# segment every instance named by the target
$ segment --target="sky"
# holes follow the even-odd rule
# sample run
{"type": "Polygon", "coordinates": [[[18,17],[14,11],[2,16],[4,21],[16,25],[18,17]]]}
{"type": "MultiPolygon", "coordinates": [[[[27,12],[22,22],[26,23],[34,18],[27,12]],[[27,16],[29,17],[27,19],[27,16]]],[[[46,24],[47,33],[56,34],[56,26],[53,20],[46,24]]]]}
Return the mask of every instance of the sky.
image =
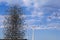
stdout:
{"type": "Polygon", "coordinates": [[[4,28],[3,22],[6,19],[4,17],[9,15],[7,15],[7,12],[4,11],[7,10],[9,8],[9,6],[11,6],[11,5],[19,4],[22,7],[22,10],[23,10],[24,14],[23,17],[25,18],[25,22],[24,23],[28,25],[25,25],[25,27],[28,26],[28,29],[27,30],[26,38],[28,38],[28,40],[32,40],[32,33],[33,33],[33,30],[32,27],[36,27],[36,29],[34,29],[34,40],[60,40],[60,5],[59,4],[60,4],[60,0],[16,0],[16,1],[15,0],[0,0],[0,38],[3,38],[3,28],[4,28]],[[39,27],[38,29],[37,27],[39,27]],[[41,28],[39,29],[39,28],[41,28]]]}

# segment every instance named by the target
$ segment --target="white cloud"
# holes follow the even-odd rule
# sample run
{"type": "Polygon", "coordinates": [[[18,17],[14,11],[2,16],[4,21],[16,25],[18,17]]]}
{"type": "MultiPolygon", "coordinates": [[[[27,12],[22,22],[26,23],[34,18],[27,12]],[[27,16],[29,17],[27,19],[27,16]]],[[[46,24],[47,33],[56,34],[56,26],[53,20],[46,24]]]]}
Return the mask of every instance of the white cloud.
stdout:
{"type": "Polygon", "coordinates": [[[0,2],[7,2],[7,3],[12,5],[13,4],[19,4],[20,3],[21,5],[22,1],[20,0],[15,0],[17,1],[13,0],[0,0],[0,2]]]}
{"type": "Polygon", "coordinates": [[[5,27],[1,25],[0,28],[4,28],[5,27]]]}
{"type": "Polygon", "coordinates": [[[47,17],[47,21],[51,21],[55,19],[59,19],[55,21],[57,21],[60,20],[60,12],[58,11],[54,12],[50,15],[48,16],[47,17]]]}
{"type": "MultiPolygon", "coordinates": [[[[37,25],[29,25],[32,24],[37,21],[41,21],[40,20],[30,19],[31,20],[27,20],[25,21],[29,27],[36,26],[37,28],[35,29],[44,29],[42,30],[51,29],[60,29],[60,23],[52,23],[45,25],[44,25],[37,27],[37,25]]],[[[4,15],[0,15],[0,18],[3,19],[4,19],[5,16],[8,16],[6,15],[2,16],[4,15]]],[[[3,28],[4,26],[2,24],[0,28],[3,28]]],[[[24,17],[27,17],[29,15],[24,15],[24,17]]],[[[30,16],[31,16],[31,15],[30,14],[30,16]]]]}
{"type": "Polygon", "coordinates": [[[59,6],[60,2],[60,0],[52,0],[48,1],[49,2],[45,5],[49,5],[53,7],[60,8],[60,4],[59,6]]]}
{"type": "Polygon", "coordinates": [[[32,12],[32,16],[35,17],[43,18],[44,12],[39,12],[35,10],[35,11],[32,12]]]}
{"type": "MultiPolygon", "coordinates": [[[[55,29],[59,30],[58,29],[60,30],[60,28],[59,28],[55,26],[56,27],[48,26],[50,27],[46,26],[43,27],[43,25],[38,26],[34,25],[28,25],[23,27],[26,27],[24,28],[29,30],[30,29],[41,30],[46,30],[55,29]]],[[[57,26],[58,26],[58,25],[57,24],[57,26]]]]}
{"type": "Polygon", "coordinates": [[[42,12],[37,12],[36,15],[37,16],[41,18],[43,18],[44,13],[42,12]]]}
{"type": "Polygon", "coordinates": [[[50,23],[46,25],[48,26],[46,27],[57,28],[55,29],[60,29],[60,23],[50,23]]]}
{"type": "Polygon", "coordinates": [[[57,18],[60,19],[60,16],[57,18]]]}
{"type": "Polygon", "coordinates": [[[41,7],[46,4],[49,0],[34,0],[34,4],[35,2],[34,7],[37,8],[41,7]]]}
{"type": "Polygon", "coordinates": [[[0,22],[1,24],[4,20],[5,15],[4,17],[4,15],[0,15],[0,22]]]}
{"type": "Polygon", "coordinates": [[[33,7],[33,10],[39,10],[39,8],[40,8],[46,4],[49,0],[22,0],[23,4],[23,5],[27,7],[27,9],[31,9],[29,8],[33,7]]]}
{"type": "Polygon", "coordinates": [[[37,22],[35,21],[39,21],[41,20],[30,19],[29,20],[25,20],[25,22],[27,25],[31,25],[35,23],[37,22]]]}
{"type": "Polygon", "coordinates": [[[13,1],[11,0],[0,0],[0,2],[6,2],[11,3],[13,1]]]}
{"type": "Polygon", "coordinates": [[[30,6],[31,5],[31,1],[33,0],[22,0],[24,5],[26,6],[30,6]]]}

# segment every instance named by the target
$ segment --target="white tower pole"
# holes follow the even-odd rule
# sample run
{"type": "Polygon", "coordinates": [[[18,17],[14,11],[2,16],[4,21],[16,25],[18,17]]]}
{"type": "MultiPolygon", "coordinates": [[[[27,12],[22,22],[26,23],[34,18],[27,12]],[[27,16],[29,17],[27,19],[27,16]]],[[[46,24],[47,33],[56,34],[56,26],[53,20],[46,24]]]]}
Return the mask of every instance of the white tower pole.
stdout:
{"type": "Polygon", "coordinates": [[[34,40],[34,29],[32,29],[32,40],[34,40]]]}

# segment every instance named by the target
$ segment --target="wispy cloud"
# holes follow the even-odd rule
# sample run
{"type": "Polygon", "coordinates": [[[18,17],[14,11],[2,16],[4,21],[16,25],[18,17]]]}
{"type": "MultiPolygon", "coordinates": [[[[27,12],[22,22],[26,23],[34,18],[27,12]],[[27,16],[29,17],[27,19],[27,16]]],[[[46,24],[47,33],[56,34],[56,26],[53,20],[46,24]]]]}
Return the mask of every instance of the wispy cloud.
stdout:
{"type": "Polygon", "coordinates": [[[3,22],[5,18],[4,17],[6,16],[0,15],[0,23],[2,23],[3,22]]]}
{"type": "Polygon", "coordinates": [[[60,31],[60,23],[49,23],[51,24],[47,24],[47,26],[52,28],[59,29],[60,31]]]}
{"type": "MultiPolygon", "coordinates": [[[[39,29],[43,30],[50,29],[60,29],[60,23],[50,23],[46,25],[38,25],[40,26],[34,25],[29,25],[32,23],[37,21],[41,21],[39,20],[29,19],[31,20],[26,20],[27,26],[28,24],[28,28],[32,29],[32,27],[35,27],[35,29],[39,29]]],[[[5,19],[3,18],[7,15],[4,16],[0,15],[0,19],[1,18],[5,19]]],[[[4,28],[4,26],[2,25],[0,25],[0,28],[4,28]]],[[[27,27],[26,25],[23,27],[27,27]]],[[[4,21],[5,20],[3,20],[3,21],[4,21]]]]}
{"type": "MultiPolygon", "coordinates": [[[[50,21],[53,19],[58,19],[56,18],[60,19],[60,14],[57,15],[59,16],[55,16],[56,13],[55,11],[56,10],[59,8],[55,9],[54,6],[56,7],[60,5],[58,3],[60,3],[60,1],[59,0],[56,1],[56,0],[50,0],[51,1],[47,0],[22,0],[21,3],[22,1],[22,5],[26,6],[28,10],[30,10],[32,6],[33,11],[31,11],[31,15],[23,15],[24,18],[28,18],[26,17],[30,18],[31,16],[32,19],[26,20],[25,19],[25,23],[26,23],[30,26],[38,26],[36,25],[29,25],[35,23],[37,21],[39,21],[40,22],[43,17],[45,17],[47,15],[43,16],[45,15],[43,14],[47,14],[44,12],[48,12],[49,15],[49,12],[54,11],[50,14],[53,14],[48,16],[47,16],[47,20],[50,21]],[[40,20],[33,19],[35,17],[38,17],[39,19],[40,20]],[[52,2],[55,1],[57,2],[56,3],[54,2],[55,3],[52,2]],[[55,6],[55,4],[56,4],[56,5],[55,6]],[[58,4],[58,5],[57,6],[57,4],[58,4]],[[49,6],[49,7],[48,8],[48,6],[49,6]],[[46,8],[45,9],[45,7],[46,7],[46,8]]],[[[52,23],[51,24],[43,25],[44,26],[40,26],[36,29],[40,29],[38,28],[43,29],[49,29],[58,28],[56,29],[60,28],[59,25],[60,27],[60,25],[55,23],[56,24],[52,23]]],[[[3,2],[14,3],[12,2],[18,3],[21,1],[17,0],[17,2],[14,0],[0,0],[0,2],[5,1],[3,2]]],[[[0,15],[0,20],[1,18],[0,23],[3,22],[4,16],[0,15]]],[[[58,13],[60,13],[60,12],[57,12],[58,13]]],[[[3,27],[2,25],[1,27],[3,27]]]]}

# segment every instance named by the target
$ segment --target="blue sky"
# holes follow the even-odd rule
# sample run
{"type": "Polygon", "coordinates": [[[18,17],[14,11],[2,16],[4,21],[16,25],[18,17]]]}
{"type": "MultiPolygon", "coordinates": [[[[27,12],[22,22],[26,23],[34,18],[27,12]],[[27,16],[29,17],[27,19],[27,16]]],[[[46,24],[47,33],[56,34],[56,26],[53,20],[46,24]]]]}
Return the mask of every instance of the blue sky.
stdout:
{"type": "MultiPolygon", "coordinates": [[[[7,12],[4,11],[7,10],[9,6],[16,4],[19,4],[22,8],[25,15],[22,16],[25,18],[25,22],[23,23],[26,23],[28,27],[27,32],[27,33],[26,36],[27,34],[26,38],[28,35],[28,39],[31,40],[32,38],[32,32],[33,32],[31,28],[32,27],[38,27],[41,29],[35,29],[34,32],[35,35],[34,36],[35,40],[60,40],[60,7],[59,3],[60,5],[60,0],[16,0],[18,1],[12,0],[0,0],[0,38],[3,38],[3,31],[2,33],[4,26],[3,25],[4,17],[7,16],[7,12]]],[[[26,25],[25,26],[26,28],[26,25]]]]}

